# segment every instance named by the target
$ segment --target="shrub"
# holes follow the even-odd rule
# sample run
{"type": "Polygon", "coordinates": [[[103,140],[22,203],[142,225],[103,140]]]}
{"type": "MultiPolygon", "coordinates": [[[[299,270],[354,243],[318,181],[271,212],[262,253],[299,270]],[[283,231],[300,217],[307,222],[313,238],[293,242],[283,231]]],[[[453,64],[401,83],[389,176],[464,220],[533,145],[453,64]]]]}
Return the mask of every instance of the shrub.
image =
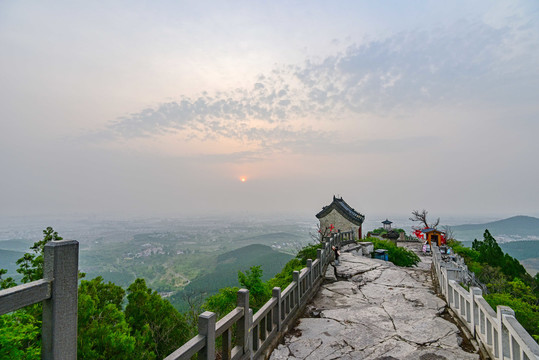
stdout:
{"type": "Polygon", "coordinates": [[[507,293],[497,293],[493,294],[484,295],[485,299],[493,309],[496,309],[497,305],[503,305],[508,306],[515,311],[515,316],[519,322],[537,341],[539,333],[539,307],[528,303],[507,293]]]}
{"type": "Polygon", "coordinates": [[[317,250],[323,248],[323,243],[320,243],[316,244],[310,244],[301,249],[296,256],[296,258],[301,259],[303,264],[306,264],[306,260],[308,259],[312,259],[314,261],[317,257],[317,250]]]}
{"type": "Polygon", "coordinates": [[[386,249],[388,252],[388,260],[394,264],[398,266],[411,267],[417,265],[420,261],[419,257],[412,251],[405,248],[396,246],[395,244],[389,241],[370,237],[365,239],[364,241],[372,242],[375,250],[380,249],[386,249]]]}

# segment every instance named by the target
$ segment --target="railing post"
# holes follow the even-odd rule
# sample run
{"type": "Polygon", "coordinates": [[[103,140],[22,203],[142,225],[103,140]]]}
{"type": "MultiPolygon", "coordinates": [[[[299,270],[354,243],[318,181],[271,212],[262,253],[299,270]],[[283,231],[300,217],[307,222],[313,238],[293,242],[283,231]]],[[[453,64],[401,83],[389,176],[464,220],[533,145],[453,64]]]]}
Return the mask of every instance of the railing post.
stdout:
{"type": "Polygon", "coordinates": [[[498,333],[498,344],[500,348],[499,356],[502,360],[505,357],[511,357],[510,339],[510,335],[508,331],[503,322],[504,315],[509,315],[514,316],[515,314],[511,307],[498,305],[497,307],[498,333]]]}
{"type": "Polygon", "coordinates": [[[312,259],[307,259],[306,265],[308,269],[308,289],[310,290],[311,286],[312,288],[313,281],[312,264],[312,259]]]}
{"type": "Polygon", "coordinates": [[[77,359],[77,325],[78,303],[78,265],[79,243],[73,240],[49,241],[44,248],[44,279],[52,282],[50,299],[43,301],[42,330],[42,360],[77,359]]]}
{"type": "MultiPolygon", "coordinates": [[[[255,343],[254,345],[255,340],[257,342],[256,346],[256,350],[258,350],[259,346],[258,342],[259,340],[258,336],[259,334],[258,330],[255,334],[253,327],[253,310],[249,307],[248,314],[248,336],[249,340],[248,345],[248,354],[250,354],[251,359],[254,353],[253,349],[255,348],[255,343]],[[249,335],[253,335],[254,336],[249,336],[249,335]]],[[[260,325],[259,323],[258,328],[260,325]]]]}
{"type": "Polygon", "coordinates": [[[278,332],[281,331],[281,289],[278,287],[274,287],[272,291],[272,297],[276,299],[277,302],[274,308],[273,313],[273,321],[276,327],[278,332]]]}
{"type": "Polygon", "coordinates": [[[300,303],[301,294],[300,290],[299,271],[293,271],[293,281],[296,282],[295,294],[294,299],[294,303],[299,305],[300,303]]]}
{"type": "Polygon", "coordinates": [[[249,290],[245,289],[239,289],[237,296],[237,306],[244,308],[244,314],[243,318],[238,321],[237,330],[237,345],[243,348],[243,354],[248,354],[249,350],[249,337],[250,323],[249,300],[249,290]]]}
{"type": "Polygon", "coordinates": [[[216,336],[215,332],[216,328],[216,314],[212,312],[207,311],[199,315],[198,322],[198,330],[199,334],[205,336],[205,347],[199,351],[199,359],[208,360],[215,360],[215,344],[216,336]]]}
{"type": "Polygon", "coordinates": [[[470,287],[471,315],[472,336],[476,337],[476,327],[479,323],[479,309],[477,304],[476,303],[476,298],[482,295],[482,291],[480,288],[476,287],[470,287]]]}
{"type": "Polygon", "coordinates": [[[316,277],[317,280],[320,276],[324,275],[322,273],[324,265],[323,258],[323,250],[321,249],[317,249],[317,258],[319,261],[318,265],[318,269],[316,277]]]}

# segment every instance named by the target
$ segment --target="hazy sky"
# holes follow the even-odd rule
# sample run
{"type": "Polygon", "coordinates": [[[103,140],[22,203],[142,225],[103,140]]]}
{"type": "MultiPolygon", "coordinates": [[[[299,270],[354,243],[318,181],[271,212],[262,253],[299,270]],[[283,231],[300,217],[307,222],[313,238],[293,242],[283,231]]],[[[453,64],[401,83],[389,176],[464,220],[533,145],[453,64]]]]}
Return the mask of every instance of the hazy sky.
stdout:
{"type": "Polygon", "coordinates": [[[180,216],[192,212],[296,212],[313,215],[340,194],[352,206],[366,214],[407,214],[414,209],[428,209],[433,215],[462,213],[466,214],[539,215],[539,3],[535,1],[181,1],[0,1],[0,215],[60,214],[69,212],[180,216]]]}

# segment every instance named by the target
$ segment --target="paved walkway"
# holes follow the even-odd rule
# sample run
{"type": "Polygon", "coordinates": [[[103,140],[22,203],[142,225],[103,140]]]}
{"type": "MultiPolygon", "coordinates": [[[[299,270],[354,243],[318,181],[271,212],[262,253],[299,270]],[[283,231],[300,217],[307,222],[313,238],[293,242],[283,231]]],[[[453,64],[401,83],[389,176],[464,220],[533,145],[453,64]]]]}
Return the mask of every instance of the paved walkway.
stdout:
{"type": "Polygon", "coordinates": [[[334,280],[323,285],[304,315],[312,317],[301,318],[296,327],[285,338],[284,343],[274,350],[270,360],[291,359],[313,360],[318,359],[370,359],[374,360],[407,359],[431,360],[440,359],[479,359],[479,355],[464,351],[459,345],[461,341],[460,333],[456,325],[442,318],[446,303],[435,294],[430,271],[431,257],[420,256],[423,261],[415,268],[401,268],[384,261],[343,253],[341,257],[341,265],[337,267],[337,279],[333,274],[333,267],[328,267],[327,277],[334,280]]]}

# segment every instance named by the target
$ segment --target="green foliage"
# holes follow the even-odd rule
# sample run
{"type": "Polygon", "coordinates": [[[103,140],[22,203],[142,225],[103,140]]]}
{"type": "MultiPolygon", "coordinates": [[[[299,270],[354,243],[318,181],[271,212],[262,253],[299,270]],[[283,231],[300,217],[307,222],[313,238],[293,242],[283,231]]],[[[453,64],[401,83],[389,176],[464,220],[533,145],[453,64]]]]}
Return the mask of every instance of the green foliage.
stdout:
{"type": "Polygon", "coordinates": [[[293,280],[293,271],[299,271],[305,266],[301,259],[295,258],[287,263],[280,272],[267,282],[269,290],[275,287],[280,287],[283,291],[293,280]]]}
{"type": "Polygon", "coordinates": [[[220,289],[218,293],[207,298],[202,306],[204,310],[213,312],[217,314],[218,318],[221,318],[235,308],[237,303],[237,294],[240,288],[236,287],[228,287],[220,289]]]}
{"type": "Polygon", "coordinates": [[[508,292],[513,296],[522,300],[523,301],[532,305],[539,305],[538,298],[534,294],[531,287],[525,284],[521,279],[515,278],[515,280],[508,283],[509,287],[508,292]]]}
{"type": "Polygon", "coordinates": [[[57,232],[51,227],[47,227],[43,232],[44,236],[42,240],[36,242],[29,248],[35,252],[33,254],[25,253],[23,257],[17,260],[16,264],[19,265],[17,272],[23,275],[21,282],[26,283],[38,280],[43,278],[43,250],[45,245],[50,241],[62,240],[63,238],[59,236],[57,232]]]}
{"type": "Polygon", "coordinates": [[[485,299],[493,309],[496,309],[497,305],[503,305],[508,306],[515,311],[515,316],[521,325],[532,335],[536,338],[539,333],[539,307],[536,305],[532,305],[519,298],[514,297],[511,293],[495,293],[493,294],[484,295],[485,299]]]}
{"type": "MultiPolygon", "coordinates": [[[[322,243],[321,244],[308,245],[299,251],[296,258],[294,258],[287,263],[280,272],[266,282],[262,282],[262,271],[260,266],[254,266],[244,273],[238,271],[238,277],[239,283],[250,291],[250,302],[251,306],[255,312],[269,300],[273,288],[278,287],[284,290],[293,280],[293,271],[298,271],[305,267],[306,259],[316,259],[317,249],[323,247],[322,243]]],[[[217,313],[219,318],[225,315],[236,307],[238,287],[228,287],[220,289],[218,293],[207,298],[202,307],[205,310],[217,313]]]]}
{"type": "Polygon", "coordinates": [[[249,269],[244,273],[238,271],[238,280],[240,284],[244,287],[249,290],[250,302],[250,307],[253,308],[253,312],[256,312],[259,308],[263,306],[267,300],[271,297],[271,294],[267,287],[262,280],[262,270],[260,266],[254,266],[249,269]]]}
{"type": "Polygon", "coordinates": [[[18,311],[0,316],[0,359],[9,359],[36,360],[40,359],[41,347],[41,322],[34,317],[23,310],[18,311]]]}
{"type": "Polygon", "coordinates": [[[483,241],[479,241],[475,239],[472,244],[472,249],[478,252],[479,256],[478,261],[482,263],[487,263],[492,266],[497,267],[503,266],[503,262],[504,254],[499,246],[488,230],[485,230],[484,237],[483,241]]]}
{"type": "Polygon", "coordinates": [[[125,294],[125,290],[119,286],[109,282],[106,285],[101,277],[97,277],[89,281],[85,280],[81,281],[79,288],[79,294],[87,294],[97,301],[97,307],[102,308],[109,304],[115,305],[118,309],[122,309],[122,304],[125,294]]]}
{"type": "MultiPolygon", "coordinates": [[[[28,306],[13,313],[0,316],[0,358],[15,359],[36,359],[40,357],[41,341],[41,320],[42,308],[41,303],[28,306]]],[[[43,239],[35,242],[30,248],[34,253],[25,253],[21,258],[16,261],[18,268],[16,271],[22,275],[21,282],[26,283],[43,278],[43,250],[46,243],[53,240],[63,240],[51,227],[47,227],[43,232],[43,239]]],[[[8,272],[4,269],[0,269],[0,288],[5,289],[16,285],[14,279],[10,277],[3,279],[2,276],[8,272]]]]}
{"type": "MultiPolygon", "coordinates": [[[[388,233],[388,231],[382,227],[381,227],[371,231],[371,233],[375,235],[382,236],[388,233]]],[[[405,230],[400,228],[392,228],[394,229],[390,229],[399,233],[405,233],[405,230]]]]}
{"type": "Polygon", "coordinates": [[[0,290],[2,289],[6,289],[15,286],[16,284],[13,278],[12,277],[8,277],[4,279],[5,278],[1,277],[7,273],[7,270],[5,269],[0,269],[0,290]]]}
{"type": "Polygon", "coordinates": [[[124,359],[126,360],[135,358],[152,359],[155,357],[139,357],[136,347],[137,340],[130,333],[130,329],[129,325],[126,321],[124,314],[115,302],[117,296],[113,295],[109,297],[106,289],[111,289],[112,286],[103,284],[99,278],[88,281],[83,281],[79,289],[78,308],[78,325],[77,354],[79,359],[124,359]]]}
{"type": "Polygon", "coordinates": [[[489,231],[485,230],[482,241],[474,240],[472,244],[472,249],[464,247],[458,242],[449,242],[455,252],[463,257],[469,269],[475,273],[479,281],[487,286],[490,294],[483,296],[495,310],[497,305],[505,305],[511,307],[515,312],[516,318],[527,331],[537,340],[539,333],[539,277],[532,278],[518,260],[504,253],[489,231]]]}
{"type": "Polygon", "coordinates": [[[156,359],[156,348],[151,335],[150,325],[141,319],[136,329],[126,320],[126,314],[121,310],[125,292],[121,287],[111,283],[106,283],[99,277],[88,281],[81,281],[79,288],[78,341],[77,346],[79,359],[136,359],[152,360],[156,359]]]}
{"type": "MultiPolygon", "coordinates": [[[[105,284],[100,276],[89,281],[84,280],[79,284],[78,307],[78,324],[77,355],[80,360],[115,359],[135,359],[153,360],[165,357],[188,339],[189,329],[181,314],[176,311],[168,301],[164,300],[145,286],[144,280],[139,279],[129,287],[128,310],[124,313],[122,306],[126,292],[120,287],[110,282],[105,284]]],[[[0,359],[39,359],[41,346],[41,304],[36,304],[0,317],[0,359]]],[[[62,240],[50,227],[43,231],[45,237],[32,246],[33,254],[26,254],[16,263],[20,266],[17,271],[23,275],[23,282],[28,282],[43,278],[43,250],[46,243],[53,240],[62,240]]],[[[0,284],[3,288],[15,285],[13,279],[0,279],[0,284]]],[[[0,277],[7,272],[0,269],[0,277]]]]}
{"type": "Polygon", "coordinates": [[[166,300],[161,298],[158,293],[148,288],[144,280],[139,278],[128,287],[128,303],[125,310],[125,316],[134,334],[138,334],[143,336],[148,335],[147,339],[146,348],[152,350],[158,358],[164,358],[188,340],[189,334],[188,324],[184,316],[180,313],[166,300]]]}
{"type": "Polygon", "coordinates": [[[388,260],[398,266],[411,267],[417,265],[420,261],[419,257],[412,251],[405,248],[396,246],[393,242],[386,240],[382,240],[370,237],[363,240],[368,242],[372,242],[375,250],[379,249],[383,249],[388,250],[388,260]]]}
{"type": "MultiPolygon", "coordinates": [[[[197,277],[190,282],[185,288],[172,296],[171,301],[175,306],[183,311],[188,310],[188,305],[185,301],[185,295],[191,293],[200,293],[206,296],[216,294],[222,287],[230,287],[239,286],[238,275],[238,270],[245,271],[254,266],[260,266],[263,270],[262,281],[268,281],[272,274],[278,273],[282,268],[292,257],[291,255],[278,252],[268,246],[256,244],[247,246],[219,255],[215,267],[208,269],[208,273],[197,277]]],[[[208,262],[215,262],[215,260],[208,260],[208,262]]]]}
{"type": "Polygon", "coordinates": [[[323,248],[323,243],[319,243],[315,244],[310,244],[301,249],[296,256],[297,259],[301,259],[304,265],[305,264],[306,264],[307,259],[310,259],[314,261],[317,257],[317,250],[323,248]]]}

